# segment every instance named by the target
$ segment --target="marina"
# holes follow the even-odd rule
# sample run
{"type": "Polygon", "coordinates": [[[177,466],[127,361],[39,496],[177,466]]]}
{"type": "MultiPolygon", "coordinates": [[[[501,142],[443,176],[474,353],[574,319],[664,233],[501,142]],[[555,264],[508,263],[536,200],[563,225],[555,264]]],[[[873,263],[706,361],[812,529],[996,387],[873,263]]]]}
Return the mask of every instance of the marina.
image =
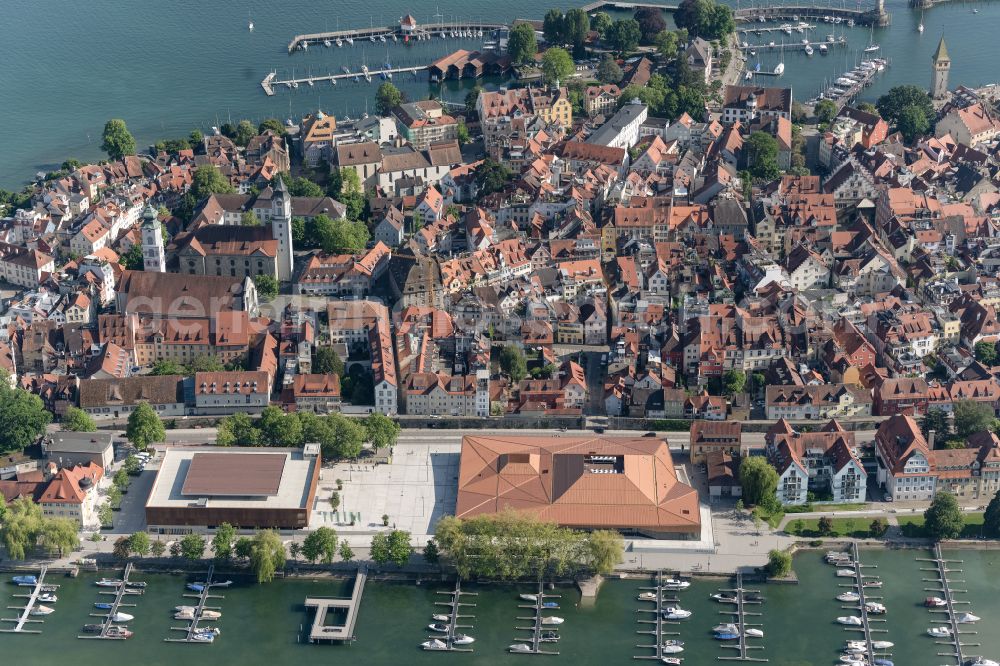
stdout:
{"type": "Polygon", "coordinates": [[[324,641],[337,642],[352,642],[356,640],[355,629],[361,602],[367,578],[367,567],[362,566],[357,570],[350,598],[326,597],[306,597],[304,604],[306,608],[314,608],[315,612],[308,637],[310,642],[315,643],[324,641]],[[343,623],[328,624],[328,618],[333,614],[343,614],[343,623]]]}
{"type": "Polygon", "coordinates": [[[675,597],[665,598],[667,589],[663,582],[663,571],[658,571],[654,580],[654,586],[639,588],[645,591],[638,596],[641,601],[648,601],[651,593],[656,607],[652,610],[641,608],[636,610],[637,614],[654,613],[653,620],[645,619],[641,614],[637,621],[643,625],[653,624],[653,629],[642,629],[637,631],[638,634],[654,636],[654,645],[640,644],[635,648],[655,650],[655,655],[638,655],[632,658],[637,659],[651,659],[663,662],[667,650],[672,646],[683,652],[683,645],[677,645],[676,639],[668,638],[681,635],[677,632],[670,632],[664,631],[664,626],[669,624],[676,625],[678,622],[669,622],[664,619],[664,603],[676,603],[680,601],[675,597]],[[670,644],[666,641],[675,641],[670,644]]]}
{"type": "Polygon", "coordinates": [[[128,579],[133,569],[132,563],[127,563],[122,578],[113,591],[107,591],[102,587],[99,595],[110,595],[115,598],[109,604],[101,604],[101,606],[108,606],[105,613],[91,613],[91,617],[103,617],[99,631],[94,635],[81,634],[76,637],[82,639],[124,640],[131,636],[131,632],[125,627],[116,623],[121,608],[133,608],[136,604],[124,602],[126,595],[143,595],[145,583],[134,583],[128,579]]]}
{"type": "Polygon", "coordinates": [[[816,97],[806,103],[813,105],[822,99],[829,99],[836,104],[838,111],[858,97],[862,91],[872,85],[878,76],[888,68],[890,62],[881,58],[875,58],[868,60],[862,60],[859,66],[837,78],[834,82],[835,85],[829,86],[816,97]]]}
{"type": "MultiPolygon", "coordinates": [[[[443,636],[428,636],[428,640],[420,645],[424,650],[443,651],[472,652],[472,648],[463,646],[470,645],[474,639],[457,630],[472,629],[472,625],[462,624],[458,622],[475,617],[472,615],[462,614],[461,608],[475,607],[475,604],[461,602],[462,596],[477,596],[476,593],[465,592],[461,591],[461,579],[456,579],[455,587],[451,592],[439,591],[438,595],[449,595],[449,602],[434,602],[439,606],[445,606],[449,608],[446,630],[443,636]]],[[[435,615],[436,624],[440,623],[440,617],[435,615]]]]}
{"type": "Polygon", "coordinates": [[[731,660],[755,662],[767,662],[768,658],[755,657],[750,654],[750,650],[764,650],[763,646],[749,644],[747,640],[749,631],[763,626],[759,623],[747,623],[747,617],[758,618],[763,614],[759,612],[746,610],[746,605],[759,605],[763,603],[759,590],[747,590],[743,584],[743,572],[738,572],[736,576],[736,588],[727,590],[722,588],[721,593],[729,593],[734,594],[736,609],[732,611],[719,611],[724,615],[735,615],[738,645],[723,644],[723,648],[733,648],[738,650],[739,654],[735,656],[718,656],[719,660],[731,660]],[[748,594],[755,595],[755,598],[748,598],[748,594]]]}
{"type": "Polygon", "coordinates": [[[290,54],[298,50],[307,50],[310,45],[323,45],[327,42],[350,46],[359,41],[376,42],[421,41],[435,38],[442,39],[479,39],[489,35],[494,31],[507,28],[506,24],[491,22],[471,21],[469,22],[444,22],[418,25],[411,28],[402,24],[398,26],[384,26],[295,35],[286,47],[290,54]]]}
{"type": "Polygon", "coordinates": [[[885,619],[871,617],[869,611],[870,603],[884,598],[867,594],[865,589],[880,589],[883,583],[878,576],[866,576],[863,572],[863,568],[877,568],[877,565],[865,565],[861,564],[859,549],[856,542],[852,544],[852,558],[850,562],[850,569],[853,573],[853,582],[849,584],[841,584],[842,587],[853,587],[858,597],[858,601],[842,608],[860,612],[860,625],[848,625],[844,626],[844,631],[862,631],[864,635],[865,654],[875,658],[889,659],[891,655],[882,651],[876,656],[876,642],[872,634],[879,633],[887,633],[887,629],[873,627],[873,624],[885,624],[885,619]]]}
{"type": "Polygon", "coordinates": [[[261,85],[266,95],[271,96],[275,95],[275,88],[282,86],[289,88],[296,88],[300,85],[313,85],[317,83],[328,83],[335,84],[336,81],[348,79],[366,79],[369,83],[375,78],[382,74],[416,73],[429,69],[429,64],[409,67],[395,67],[384,69],[364,69],[357,71],[348,70],[342,73],[278,80],[276,72],[271,72],[261,81],[261,85]]]}
{"type": "Polygon", "coordinates": [[[562,618],[545,617],[542,612],[559,609],[559,602],[546,604],[545,599],[559,599],[561,595],[545,594],[545,583],[539,580],[537,593],[530,595],[521,595],[521,599],[527,601],[526,596],[534,598],[529,605],[519,603],[518,608],[534,610],[533,616],[520,616],[516,619],[531,621],[532,626],[515,626],[515,631],[522,632],[530,632],[528,637],[515,637],[514,642],[508,647],[508,651],[514,654],[559,655],[558,651],[543,649],[543,644],[553,641],[546,640],[545,632],[554,632],[558,637],[559,626],[563,622],[562,618]]]}
{"type": "Polygon", "coordinates": [[[918,562],[935,564],[933,568],[922,568],[921,571],[937,573],[937,578],[922,578],[924,583],[935,583],[939,586],[923,588],[927,592],[936,592],[942,595],[939,599],[944,600],[944,606],[938,607],[928,605],[929,600],[925,601],[930,613],[938,615],[945,614],[945,619],[934,618],[934,622],[939,624],[936,628],[940,630],[942,626],[948,630],[946,636],[933,636],[937,645],[947,645],[951,647],[951,652],[937,652],[938,656],[946,656],[954,658],[956,664],[960,666],[966,663],[965,647],[980,647],[981,643],[963,642],[962,636],[977,635],[976,631],[962,630],[962,625],[969,622],[959,622],[963,617],[968,618],[969,613],[956,610],[956,605],[968,605],[968,601],[959,601],[954,598],[955,592],[965,592],[951,587],[951,582],[965,583],[961,580],[949,580],[948,573],[962,573],[961,569],[950,568],[950,564],[961,564],[963,560],[950,560],[944,558],[939,544],[935,544],[933,560],[918,558],[918,562]]]}
{"type": "Polygon", "coordinates": [[[14,594],[14,598],[25,598],[25,606],[7,606],[7,610],[18,610],[22,612],[15,618],[5,618],[0,621],[14,623],[13,627],[0,629],[1,633],[24,633],[37,634],[41,633],[41,629],[31,629],[29,625],[43,623],[44,621],[36,617],[44,606],[39,606],[39,597],[46,592],[53,592],[60,586],[47,584],[44,581],[48,568],[42,565],[38,576],[14,576],[14,583],[21,587],[32,587],[30,594],[14,594]]]}
{"type": "Polygon", "coordinates": [[[218,612],[221,608],[207,605],[211,599],[223,599],[224,596],[211,593],[213,587],[227,587],[231,582],[219,583],[213,583],[214,565],[210,565],[203,582],[187,584],[186,588],[193,591],[197,594],[184,594],[183,597],[197,599],[197,603],[194,607],[187,627],[170,627],[171,631],[183,632],[184,636],[180,638],[165,638],[164,642],[173,642],[207,644],[212,643],[220,631],[215,628],[204,629],[199,626],[201,622],[219,618],[216,614],[213,619],[206,616],[206,611],[218,612]]]}

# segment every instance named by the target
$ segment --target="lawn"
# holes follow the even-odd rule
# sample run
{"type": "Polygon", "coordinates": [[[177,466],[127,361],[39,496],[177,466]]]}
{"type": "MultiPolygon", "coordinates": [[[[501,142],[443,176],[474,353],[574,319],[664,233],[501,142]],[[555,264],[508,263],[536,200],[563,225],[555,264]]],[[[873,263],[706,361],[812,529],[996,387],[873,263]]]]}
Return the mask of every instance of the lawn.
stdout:
{"type": "MultiPolygon", "coordinates": [[[[903,517],[899,517],[898,521],[904,536],[913,537],[925,537],[924,528],[925,520],[922,513],[903,517]]],[[[960,538],[976,538],[980,536],[982,527],[984,520],[982,511],[971,513],[963,514],[965,524],[961,533],[960,538]]]]}
{"type": "MultiPolygon", "coordinates": [[[[832,531],[828,536],[837,537],[848,536],[856,538],[864,538],[869,536],[869,527],[874,518],[832,518],[832,531]]],[[[820,533],[818,525],[820,519],[794,519],[787,524],[786,529],[789,533],[799,536],[812,537],[825,536],[820,533]]]]}

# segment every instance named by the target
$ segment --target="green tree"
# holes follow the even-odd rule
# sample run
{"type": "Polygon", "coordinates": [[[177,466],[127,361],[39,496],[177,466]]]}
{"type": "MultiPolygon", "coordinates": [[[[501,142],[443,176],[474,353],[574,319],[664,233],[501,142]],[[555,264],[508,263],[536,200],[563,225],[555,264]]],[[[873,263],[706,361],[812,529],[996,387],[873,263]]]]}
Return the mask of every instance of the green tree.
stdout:
{"type": "MultiPolygon", "coordinates": [[[[515,26],[510,33],[507,47],[509,56],[513,64],[517,65],[533,63],[538,49],[535,32],[531,24],[526,23],[522,23],[515,26]]],[[[475,102],[473,102],[473,109],[475,109],[475,102]]]]}
{"type": "Polygon", "coordinates": [[[566,42],[573,45],[575,49],[579,50],[583,47],[590,30],[590,20],[588,14],[580,8],[571,8],[566,13],[563,20],[563,36],[566,42]]]}
{"type": "Polygon", "coordinates": [[[180,543],[180,552],[182,557],[189,560],[197,560],[203,557],[206,546],[206,541],[201,535],[195,534],[188,534],[181,538],[180,543]]]}
{"type": "Polygon", "coordinates": [[[780,174],[780,169],[777,162],[778,154],[778,145],[776,139],[768,133],[761,131],[754,131],[745,145],[749,155],[750,173],[756,180],[766,182],[776,179],[780,174]]]}
{"type": "Polygon", "coordinates": [[[558,45],[566,43],[564,28],[564,16],[561,10],[553,8],[548,10],[543,19],[543,34],[545,41],[548,45],[558,45]]]}
{"type": "Polygon", "coordinates": [[[13,451],[21,451],[37,440],[51,420],[51,414],[46,410],[42,401],[39,397],[22,389],[9,387],[7,374],[0,370],[0,454],[13,451]]]}
{"type": "Polygon", "coordinates": [[[954,426],[955,432],[959,438],[966,439],[971,435],[978,432],[991,429],[995,421],[993,409],[990,404],[976,402],[969,400],[958,400],[953,403],[954,426]]]}
{"type": "Polygon", "coordinates": [[[302,442],[302,425],[296,414],[285,414],[282,409],[274,405],[265,408],[257,425],[261,433],[263,444],[267,446],[292,447],[299,446],[302,442]]]}
{"type": "Polygon", "coordinates": [[[678,38],[678,33],[666,30],[661,30],[653,39],[653,44],[661,56],[667,60],[671,60],[677,56],[681,44],[678,38]]]}
{"type": "Polygon", "coordinates": [[[256,128],[253,125],[249,120],[244,119],[239,122],[236,128],[236,134],[233,140],[238,146],[245,147],[257,134],[256,128]]]}
{"type": "Polygon", "coordinates": [[[185,374],[193,374],[199,372],[220,372],[226,370],[225,366],[216,356],[207,354],[199,354],[190,360],[185,368],[185,374]]]}
{"type": "Polygon", "coordinates": [[[980,341],[974,345],[974,353],[976,360],[986,366],[992,366],[996,364],[998,354],[996,344],[992,342],[980,341]]]}
{"type": "Polygon", "coordinates": [[[406,566],[413,551],[410,532],[401,530],[392,530],[388,535],[388,560],[400,567],[406,566]]]}
{"type": "Polygon", "coordinates": [[[333,432],[332,456],[324,452],[324,457],[347,459],[356,459],[360,454],[363,448],[363,443],[366,435],[364,426],[353,419],[348,418],[340,414],[329,414],[327,419],[333,432]]]}
{"type": "Polygon", "coordinates": [[[623,559],[624,549],[624,541],[622,536],[619,532],[612,530],[595,530],[588,535],[587,544],[588,557],[587,562],[590,569],[599,574],[610,574],[623,559]]]}
{"type": "Polygon", "coordinates": [[[248,560],[251,555],[253,547],[253,539],[246,537],[239,537],[236,541],[233,550],[234,555],[241,560],[248,560]]]}
{"type": "Polygon", "coordinates": [[[325,192],[320,186],[304,176],[293,178],[283,177],[289,190],[289,194],[294,197],[309,197],[316,198],[324,196],[325,192]]]}
{"type": "Polygon", "coordinates": [[[833,534],[833,524],[832,519],[827,516],[821,516],[818,521],[818,529],[821,535],[828,536],[833,534]]]}
{"type": "Polygon", "coordinates": [[[155,362],[149,374],[156,376],[162,376],[183,375],[186,373],[186,369],[182,365],[170,360],[160,360],[155,362]]]}
{"type": "Polygon", "coordinates": [[[390,549],[389,532],[383,532],[375,534],[372,538],[370,549],[370,556],[373,562],[379,565],[385,565],[391,560],[390,549]]]}
{"type": "Polygon", "coordinates": [[[282,122],[276,118],[267,118],[258,125],[258,134],[263,134],[264,132],[269,130],[273,132],[278,136],[284,136],[285,132],[285,128],[282,122]]]}
{"type": "Polygon", "coordinates": [[[814,108],[814,112],[820,123],[831,123],[836,116],[838,111],[835,103],[832,100],[825,99],[818,101],[814,108]]]}
{"type": "Polygon", "coordinates": [[[912,105],[903,109],[898,118],[896,124],[897,128],[907,142],[912,142],[921,137],[927,134],[931,126],[931,122],[927,117],[924,111],[918,105],[912,105]]]}
{"type": "Polygon", "coordinates": [[[339,376],[343,375],[345,371],[344,364],[332,347],[314,347],[312,362],[312,368],[315,373],[322,374],[335,374],[339,376]]]}
{"type": "Polygon", "coordinates": [[[340,557],[344,562],[348,562],[352,560],[354,556],[354,552],[347,541],[343,540],[340,544],[339,553],[340,557]]]}
{"type": "Polygon", "coordinates": [[[90,415],[78,408],[70,406],[63,415],[61,426],[63,431],[82,432],[96,432],[97,428],[96,423],[90,415]]]}
{"type": "Polygon", "coordinates": [[[29,497],[22,496],[16,499],[7,506],[3,522],[0,526],[0,535],[9,558],[13,560],[24,560],[28,551],[36,542],[43,523],[42,508],[29,497]]]}
{"type": "Polygon", "coordinates": [[[289,553],[294,563],[302,551],[302,545],[298,542],[294,541],[289,544],[289,553]]]}
{"type": "Polygon", "coordinates": [[[549,84],[554,84],[567,79],[574,73],[575,67],[571,55],[566,50],[559,47],[551,47],[545,51],[542,57],[542,69],[544,81],[549,84]]]}
{"type": "Polygon", "coordinates": [[[150,553],[152,557],[157,558],[162,557],[166,549],[166,544],[161,541],[157,540],[151,542],[150,547],[150,553]]]}
{"type": "Polygon", "coordinates": [[[400,426],[390,418],[380,413],[372,413],[365,419],[364,424],[366,439],[374,446],[379,449],[390,448],[394,446],[398,438],[400,431],[400,426]]]}
{"type": "Polygon", "coordinates": [[[990,501],[984,513],[983,531],[986,536],[995,538],[1000,537],[1000,491],[998,491],[990,501]]]}
{"type": "Polygon", "coordinates": [[[369,232],[364,222],[341,219],[332,220],[327,216],[322,214],[313,219],[315,238],[326,253],[345,252],[357,252],[364,249],[369,239],[369,232]]]}
{"type": "Polygon", "coordinates": [[[230,559],[233,553],[234,542],[236,538],[236,528],[227,522],[224,522],[217,527],[212,540],[212,550],[216,559],[222,560],[226,560],[230,559]]]}
{"type": "Polygon", "coordinates": [[[303,556],[311,563],[318,561],[328,564],[332,563],[337,554],[338,542],[337,532],[331,528],[325,527],[320,527],[308,535],[303,542],[302,547],[303,556]]]}
{"type": "Polygon", "coordinates": [[[134,138],[127,128],[125,121],[120,119],[110,119],[105,125],[102,134],[102,144],[101,149],[108,155],[110,160],[120,160],[125,156],[136,155],[136,143],[134,138]]]}
{"type": "Polygon", "coordinates": [[[640,27],[638,22],[633,19],[622,19],[614,22],[605,32],[604,39],[608,44],[612,48],[622,55],[634,50],[639,44],[642,36],[640,27]]]}
{"type": "Polygon", "coordinates": [[[465,145],[471,142],[471,137],[468,128],[463,120],[459,120],[456,129],[456,138],[460,145],[465,145]]]}
{"type": "Polygon", "coordinates": [[[113,509],[110,503],[103,503],[98,510],[98,518],[102,527],[111,527],[113,524],[113,509]]]}
{"type": "Polygon", "coordinates": [[[878,99],[876,106],[879,113],[886,121],[892,124],[898,123],[903,116],[905,109],[915,106],[922,111],[928,123],[932,122],[935,116],[932,100],[924,89],[915,85],[900,85],[892,88],[878,99]]]}
{"type": "Polygon", "coordinates": [[[951,434],[951,427],[948,414],[945,410],[938,408],[929,408],[921,420],[920,425],[921,431],[925,438],[929,437],[929,432],[934,431],[936,440],[942,442],[947,441],[951,434]]]}
{"type": "Polygon", "coordinates": [[[964,525],[964,520],[956,499],[952,494],[945,492],[938,492],[928,509],[924,513],[925,522],[924,527],[926,534],[935,541],[947,539],[953,539],[959,536],[964,525]]]}
{"type": "Polygon", "coordinates": [[[193,129],[189,135],[189,141],[193,149],[197,149],[204,141],[204,136],[202,132],[197,129],[193,129]]]}
{"type": "Polygon", "coordinates": [[[747,377],[745,373],[737,369],[730,369],[724,373],[722,380],[724,389],[727,395],[735,395],[743,392],[747,382],[747,377]]]}
{"type": "Polygon", "coordinates": [[[122,500],[122,489],[117,485],[112,485],[108,490],[108,502],[114,510],[119,510],[122,500]]]}
{"type": "Polygon", "coordinates": [[[722,40],[735,30],[735,19],[731,8],[726,5],[717,3],[713,0],[683,0],[674,14],[674,21],[678,28],[686,29],[691,37],[701,37],[707,40],[722,40]]]}
{"type": "Polygon", "coordinates": [[[606,12],[601,11],[596,13],[591,19],[591,29],[598,33],[603,38],[606,32],[613,22],[611,16],[606,12]]]}
{"type": "Polygon", "coordinates": [[[739,470],[739,476],[742,489],[742,496],[747,503],[753,505],[760,505],[767,499],[775,496],[778,480],[778,474],[774,467],[763,456],[745,456],[741,462],[739,470]]]}
{"type": "Polygon", "coordinates": [[[602,57],[596,73],[598,81],[607,84],[617,84],[623,79],[623,72],[611,54],[606,53],[602,57]]]}
{"type": "Polygon", "coordinates": [[[132,533],[128,540],[129,552],[139,557],[144,557],[149,554],[151,545],[148,534],[143,531],[132,533]]]}
{"type": "MultiPolygon", "coordinates": [[[[476,109],[479,96],[483,91],[482,85],[477,84],[466,94],[465,101],[465,108],[467,117],[470,117],[476,113],[476,109]]],[[[510,45],[510,41],[508,41],[508,54],[512,61],[516,64],[517,62],[511,52],[510,45]]],[[[514,35],[512,30],[511,37],[514,35]]]]}
{"type": "Polygon", "coordinates": [[[120,468],[113,476],[113,482],[116,487],[123,492],[125,492],[129,486],[130,480],[127,472],[124,468],[120,468]]]}
{"type": "Polygon", "coordinates": [[[513,175],[511,171],[505,166],[494,160],[487,158],[475,169],[475,178],[480,197],[484,197],[504,189],[513,175]]]}
{"type": "Polygon", "coordinates": [[[141,245],[137,244],[133,244],[127,251],[119,256],[119,264],[124,268],[128,270],[143,270],[144,264],[141,245]]]}
{"type": "Polygon", "coordinates": [[[241,215],[241,225],[253,227],[262,226],[262,222],[253,210],[248,210],[241,215]]]}
{"type": "Polygon", "coordinates": [[[768,575],[773,578],[779,578],[787,576],[791,571],[792,563],[792,559],[790,554],[784,551],[773,549],[769,551],[768,560],[766,567],[768,575]]]}
{"type": "Polygon", "coordinates": [[[403,97],[401,92],[390,82],[386,81],[380,85],[376,94],[375,109],[380,116],[388,116],[392,110],[403,102],[403,97]]]}
{"type": "Polygon", "coordinates": [[[883,538],[889,529],[889,523],[883,518],[875,518],[871,523],[869,527],[869,536],[873,538],[883,538]]]}
{"type": "Polygon", "coordinates": [[[284,567],[286,560],[286,553],[285,548],[278,533],[272,530],[263,530],[256,533],[252,541],[249,559],[258,583],[263,583],[272,581],[277,570],[284,567]]]}
{"type": "Polygon", "coordinates": [[[273,275],[265,274],[257,274],[253,279],[256,289],[261,300],[265,301],[269,301],[278,295],[279,289],[279,285],[278,281],[273,275]]]}
{"type": "Polygon", "coordinates": [[[510,377],[512,381],[516,383],[521,381],[527,373],[526,359],[522,350],[517,346],[513,344],[507,344],[501,350],[499,358],[499,365],[502,372],[510,377]]]}
{"type": "Polygon", "coordinates": [[[189,191],[197,202],[205,198],[212,194],[219,194],[234,193],[235,190],[226,178],[217,167],[211,164],[205,164],[196,168],[192,176],[192,183],[189,191]]]}
{"type": "Polygon", "coordinates": [[[863,102],[858,104],[857,108],[861,111],[875,115],[879,115],[878,108],[873,104],[869,102],[863,102]]]}
{"type": "Polygon", "coordinates": [[[113,545],[113,549],[112,554],[118,559],[127,559],[131,556],[129,537],[121,536],[116,539],[113,545]]]}
{"type": "Polygon", "coordinates": [[[165,429],[159,416],[147,402],[140,402],[129,416],[126,431],[126,438],[140,450],[144,450],[152,443],[165,441],[165,429]]]}
{"type": "Polygon", "coordinates": [[[430,539],[425,546],[422,553],[424,561],[428,564],[433,565],[438,565],[440,558],[440,552],[436,542],[434,539],[430,539]]]}
{"type": "Polygon", "coordinates": [[[129,475],[136,475],[140,473],[140,462],[137,456],[131,453],[124,461],[122,469],[129,475]]]}
{"type": "Polygon", "coordinates": [[[649,44],[653,43],[655,37],[667,28],[662,9],[651,7],[645,7],[637,10],[633,17],[638,23],[640,27],[641,37],[641,42],[649,44]]]}
{"type": "Polygon", "coordinates": [[[255,447],[264,445],[261,431],[255,425],[250,416],[243,412],[238,412],[221,420],[218,425],[216,444],[220,446],[250,446],[255,447]]]}

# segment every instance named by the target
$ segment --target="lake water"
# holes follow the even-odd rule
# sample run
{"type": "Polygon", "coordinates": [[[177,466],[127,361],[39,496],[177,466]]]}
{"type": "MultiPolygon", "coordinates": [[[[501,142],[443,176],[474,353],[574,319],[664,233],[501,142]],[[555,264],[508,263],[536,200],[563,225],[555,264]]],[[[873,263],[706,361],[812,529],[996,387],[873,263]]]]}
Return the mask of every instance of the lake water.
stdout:
{"type": "MultiPolygon", "coordinates": [[[[89,160],[100,158],[100,133],[107,118],[124,117],[142,147],[164,137],[184,136],[196,127],[205,131],[228,120],[298,117],[319,107],[332,114],[356,117],[371,108],[376,83],[305,86],[266,98],[258,82],[272,69],[280,75],[338,72],[342,66],[381,65],[387,58],[395,65],[420,65],[457,48],[477,48],[482,40],[435,40],[408,45],[383,43],[324,49],[321,45],[290,55],[285,50],[293,34],[340,28],[390,24],[408,12],[424,23],[439,11],[443,20],[479,19],[506,22],[515,17],[541,18],[549,5],[584,5],[583,0],[541,4],[530,0],[440,0],[434,3],[393,0],[226,0],[172,0],[166,3],[143,0],[94,0],[84,3],[67,0],[6,0],[0,30],[3,53],[0,76],[0,187],[16,188],[37,171],[51,169],[68,157],[89,160]],[[250,17],[256,24],[253,34],[246,29],[250,17]]],[[[952,60],[951,84],[981,85],[996,79],[996,30],[1000,22],[1000,3],[949,3],[924,13],[925,33],[915,32],[920,13],[907,8],[905,0],[888,0],[893,26],[873,33],[893,67],[866,93],[872,98],[899,82],[929,85],[931,53],[944,33],[952,60]]],[[[792,86],[797,100],[814,96],[825,78],[836,78],[871,40],[868,29],[858,27],[846,30],[851,49],[835,49],[827,56],[785,53],[786,73],[779,83],[792,86]]],[[[433,90],[425,76],[396,76],[397,84],[412,97],[424,97],[433,90]]],[[[438,95],[459,102],[472,82],[448,83],[438,95]]],[[[778,55],[763,56],[761,68],[774,68],[778,55]]],[[[824,39],[831,26],[823,24],[809,39],[824,39]]]]}
{"type": "MultiPolygon", "coordinates": [[[[477,593],[468,632],[477,638],[473,653],[445,655],[422,652],[417,645],[428,637],[426,626],[441,608],[434,605],[448,585],[403,585],[369,582],[365,589],[354,646],[312,645],[300,641],[312,618],[301,604],[307,595],[349,595],[350,582],[287,580],[265,585],[245,584],[223,591],[221,635],[212,646],[164,643],[171,626],[184,625],[170,617],[173,606],[186,603],[183,576],[135,574],[132,578],[149,582],[146,595],[137,598],[137,608],[124,610],[137,618],[130,625],[137,635],[126,642],[78,640],[76,636],[98,598],[93,576],[50,580],[61,584],[56,612],[44,621],[41,635],[0,634],[0,650],[5,663],[34,666],[63,664],[71,653],[74,666],[103,666],[109,662],[172,666],[195,659],[210,659],[214,666],[254,664],[341,663],[347,658],[368,666],[394,666],[402,661],[416,665],[439,663],[444,660],[477,665],[517,663],[519,656],[504,652],[517,636],[518,592],[529,591],[528,587],[463,587],[477,593]]],[[[852,613],[833,599],[843,582],[815,551],[795,557],[800,585],[756,585],[767,598],[761,610],[765,649],[754,653],[779,666],[832,665],[844,640],[861,636],[834,623],[834,617],[852,613]]],[[[652,606],[635,601],[644,580],[606,582],[594,607],[579,607],[576,589],[560,589],[562,609],[552,612],[566,619],[554,662],[582,666],[629,663],[634,655],[651,654],[634,646],[651,642],[647,636],[637,635],[637,608],[652,606]]],[[[885,638],[894,642],[894,663],[906,666],[937,666],[954,663],[936,654],[942,648],[925,634],[931,614],[920,605],[929,592],[916,558],[930,556],[923,550],[886,551],[863,551],[863,562],[874,565],[886,584],[881,593],[888,610],[885,638]]],[[[953,586],[970,592],[955,596],[973,602],[967,608],[983,618],[966,640],[983,644],[967,653],[1000,656],[1000,635],[991,631],[1000,616],[1000,552],[953,551],[945,557],[964,560],[963,573],[952,576],[969,582],[953,586]]],[[[710,627],[729,619],[719,612],[728,609],[710,600],[709,594],[732,583],[724,580],[700,580],[680,595],[682,606],[694,612],[692,618],[673,628],[685,643],[686,664],[717,663],[716,657],[731,653],[711,637],[710,627]]],[[[0,591],[9,596],[16,589],[6,584],[0,591]]]]}

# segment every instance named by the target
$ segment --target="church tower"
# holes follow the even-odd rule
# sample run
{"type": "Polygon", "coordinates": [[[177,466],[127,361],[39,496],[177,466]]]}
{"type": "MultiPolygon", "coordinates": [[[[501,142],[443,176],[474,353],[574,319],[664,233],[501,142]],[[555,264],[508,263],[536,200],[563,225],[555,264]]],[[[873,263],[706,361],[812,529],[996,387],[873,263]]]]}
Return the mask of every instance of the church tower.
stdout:
{"type": "Polygon", "coordinates": [[[282,282],[291,281],[293,262],[292,226],[291,197],[283,180],[279,178],[271,201],[272,207],[271,225],[273,237],[278,243],[276,263],[278,280],[282,282]]]}
{"type": "Polygon", "coordinates": [[[161,224],[159,220],[157,210],[148,204],[143,213],[143,220],[141,228],[143,264],[144,270],[148,272],[165,272],[165,255],[161,224]]]}
{"type": "Polygon", "coordinates": [[[933,68],[932,83],[930,93],[933,99],[944,99],[948,97],[948,79],[951,62],[946,49],[944,38],[942,37],[932,58],[933,62],[933,68]]]}

